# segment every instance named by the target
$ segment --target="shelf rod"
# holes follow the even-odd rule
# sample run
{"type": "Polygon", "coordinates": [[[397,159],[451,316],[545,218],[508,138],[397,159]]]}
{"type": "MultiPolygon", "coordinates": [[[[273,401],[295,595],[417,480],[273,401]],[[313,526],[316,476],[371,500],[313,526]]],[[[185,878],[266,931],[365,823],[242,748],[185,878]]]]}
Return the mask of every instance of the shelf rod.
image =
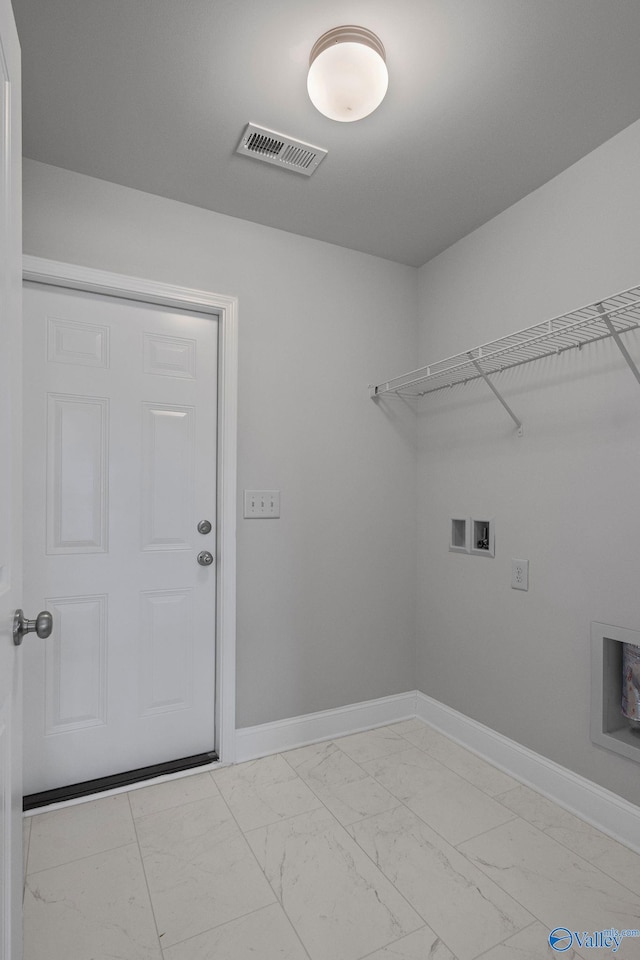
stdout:
{"type": "Polygon", "coordinates": [[[523,436],[523,427],[522,423],[516,416],[475,358],[469,352],[468,356],[480,375],[499,401],[518,428],[518,436],[523,436]]]}
{"type": "MultiPolygon", "coordinates": [[[[611,320],[608,316],[603,316],[603,321],[609,330],[610,333],[639,384],[640,382],[640,372],[635,363],[621,339],[619,332],[615,328],[611,320]]],[[[602,312],[601,309],[601,305],[598,305],[597,309],[602,312]]]]}

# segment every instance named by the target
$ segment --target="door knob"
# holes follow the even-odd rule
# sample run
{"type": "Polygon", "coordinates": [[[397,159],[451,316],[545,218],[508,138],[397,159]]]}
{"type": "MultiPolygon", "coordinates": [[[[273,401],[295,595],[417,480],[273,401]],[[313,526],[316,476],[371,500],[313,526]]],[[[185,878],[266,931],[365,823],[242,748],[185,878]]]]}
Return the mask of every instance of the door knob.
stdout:
{"type": "Polygon", "coordinates": [[[15,611],[13,626],[13,640],[15,645],[21,645],[24,635],[34,632],[42,639],[46,639],[52,634],[53,622],[52,614],[48,611],[44,611],[40,612],[35,620],[28,620],[25,618],[22,610],[19,609],[15,611]]]}
{"type": "Polygon", "coordinates": [[[211,565],[213,563],[214,559],[213,555],[208,551],[201,551],[197,557],[197,561],[200,565],[205,566],[211,565]]]}

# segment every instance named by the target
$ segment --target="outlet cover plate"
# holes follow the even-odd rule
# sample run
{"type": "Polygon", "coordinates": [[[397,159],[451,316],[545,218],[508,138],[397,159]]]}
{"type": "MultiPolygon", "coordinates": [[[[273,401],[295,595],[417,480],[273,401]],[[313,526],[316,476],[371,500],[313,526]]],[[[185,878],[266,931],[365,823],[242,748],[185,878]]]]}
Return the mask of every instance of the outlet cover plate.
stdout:
{"type": "Polygon", "coordinates": [[[512,559],[511,564],[511,587],[517,590],[528,591],[529,579],[529,560],[516,559],[512,559]]]}

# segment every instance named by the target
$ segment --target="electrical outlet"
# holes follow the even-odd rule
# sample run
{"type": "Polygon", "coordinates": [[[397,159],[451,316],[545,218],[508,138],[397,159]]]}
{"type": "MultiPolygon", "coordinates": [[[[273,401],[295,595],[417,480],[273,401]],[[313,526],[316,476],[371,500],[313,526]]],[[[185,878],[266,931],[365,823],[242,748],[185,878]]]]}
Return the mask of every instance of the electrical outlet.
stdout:
{"type": "Polygon", "coordinates": [[[268,490],[270,491],[262,491],[244,490],[244,518],[248,519],[259,518],[280,518],[280,491],[268,490]]]}
{"type": "Polygon", "coordinates": [[[529,560],[512,559],[511,564],[511,587],[517,590],[528,591],[529,579],[529,560]]]}

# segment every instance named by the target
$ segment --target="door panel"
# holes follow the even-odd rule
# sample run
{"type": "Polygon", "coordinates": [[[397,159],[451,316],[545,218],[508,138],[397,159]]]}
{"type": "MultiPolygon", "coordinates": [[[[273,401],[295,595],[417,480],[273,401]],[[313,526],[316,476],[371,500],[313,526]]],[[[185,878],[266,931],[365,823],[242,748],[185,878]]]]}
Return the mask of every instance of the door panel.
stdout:
{"type": "MultiPolygon", "coordinates": [[[[13,615],[16,608],[22,606],[21,579],[21,503],[20,499],[21,409],[21,223],[20,50],[10,1],[0,0],[0,442],[2,450],[0,457],[0,960],[19,960],[22,956],[22,865],[21,740],[22,721],[21,684],[22,648],[14,646],[12,636],[13,615]]],[[[27,609],[27,615],[32,618],[36,614],[27,609]]]]}
{"type": "Polygon", "coordinates": [[[193,538],[191,520],[194,509],[195,485],[195,408],[143,403],[142,447],[143,473],[142,487],[147,492],[143,510],[142,550],[163,550],[190,549],[193,538]]]}
{"type": "Polygon", "coordinates": [[[141,598],[140,691],[140,707],[144,716],[176,710],[191,709],[193,702],[193,652],[194,595],[192,590],[143,591],[141,598]],[[176,643],[176,637],[183,637],[181,644],[176,643]]]}
{"type": "Polygon", "coordinates": [[[55,620],[52,638],[31,643],[25,661],[25,793],[34,793],[214,750],[215,569],[198,566],[197,555],[204,548],[215,554],[217,321],[211,317],[38,284],[24,284],[24,337],[33,387],[25,397],[25,428],[31,440],[25,456],[25,541],[28,595],[45,597],[55,620]],[[204,537],[196,529],[200,519],[212,521],[212,533],[204,537]]]}
{"type": "Polygon", "coordinates": [[[109,399],[49,394],[47,417],[47,536],[46,553],[50,555],[106,552],[108,533],[108,479],[107,440],[109,429],[109,399]]]}
{"type": "Polygon", "coordinates": [[[91,597],[48,598],[45,606],[53,615],[58,632],[52,642],[43,644],[45,659],[45,736],[81,729],[97,724],[104,725],[107,721],[106,699],[107,695],[107,661],[106,634],[108,597],[104,595],[91,597]]]}

